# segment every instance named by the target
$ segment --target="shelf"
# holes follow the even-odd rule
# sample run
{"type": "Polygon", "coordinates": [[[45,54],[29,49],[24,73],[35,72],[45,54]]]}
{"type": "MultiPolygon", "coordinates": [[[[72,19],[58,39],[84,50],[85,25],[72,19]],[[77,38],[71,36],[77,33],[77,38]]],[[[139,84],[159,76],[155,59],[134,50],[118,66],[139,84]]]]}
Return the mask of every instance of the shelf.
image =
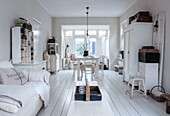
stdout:
{"type": "Polygon", "coordinates": [[[41,64],[47,62],[46,60],[43,61],[30,63],[15,63],[12,65],[17,66],[32,66],[41,64]]]}

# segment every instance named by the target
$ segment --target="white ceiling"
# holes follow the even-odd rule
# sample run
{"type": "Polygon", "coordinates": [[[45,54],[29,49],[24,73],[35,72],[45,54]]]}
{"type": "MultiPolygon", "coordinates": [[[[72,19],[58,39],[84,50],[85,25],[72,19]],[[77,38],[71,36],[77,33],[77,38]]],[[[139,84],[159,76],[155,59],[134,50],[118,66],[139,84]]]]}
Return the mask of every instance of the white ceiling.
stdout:
{"type": "Polygon", "coordinates": [[[136,0],[38,0],[38,1],[42,7],[44,7],[51,16],[56,17],[86,17],[86,7],[89,6],[89,17],[118,17],[122,15],[128,8],[136,2],[136,0]]]}

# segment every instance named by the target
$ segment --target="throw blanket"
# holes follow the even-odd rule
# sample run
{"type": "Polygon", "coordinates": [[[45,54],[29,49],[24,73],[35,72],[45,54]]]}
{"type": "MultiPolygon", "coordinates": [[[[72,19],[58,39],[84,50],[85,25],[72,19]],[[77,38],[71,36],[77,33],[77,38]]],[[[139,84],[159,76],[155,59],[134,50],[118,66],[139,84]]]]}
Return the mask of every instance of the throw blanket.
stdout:
{"type": "Polygon", "coordinates": [[[49,102],[49,96],[50,88],[46,83],[42,82],[29,82],[24,85],[0,85],[0,109],[10,113],[14,113],[18,112],[18,110],[26,105],[30,100],[33,97],[37,94],[39,95],[41,100],[44,102],[44,106],[47,107],[49,102]]]}
{"type": "Polygon", "coordinates": [[[40,98],[44,103],[44,105],[46,108],[49,104],[50,90],[50,88],[46,83],[42,82],[30,82],[26,83],[26,85],[32,88],[34,88],[35,91],[39,94],[40,98]]]}
{"type": "Polygon", "coordinates": [[[1,109],[8,112],[13,113],[17,112],[19,109],[20,108],[26,105],[33,96],[37,94],[35,90],[34,91],[31,87],[27,86],[15,85],[10,86],[12,85],[0,85],[0,109],[1,109]]]}

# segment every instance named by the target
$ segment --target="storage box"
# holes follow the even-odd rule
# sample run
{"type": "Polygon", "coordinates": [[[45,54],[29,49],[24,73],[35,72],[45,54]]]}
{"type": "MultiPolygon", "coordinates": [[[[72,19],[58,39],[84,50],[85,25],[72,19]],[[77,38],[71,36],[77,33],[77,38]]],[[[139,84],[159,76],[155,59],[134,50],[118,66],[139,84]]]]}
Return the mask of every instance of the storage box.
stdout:
{"type": "Polygon", "coordinates": [[[155,49],[155,47],[153,46],[142,46],[142,49],[155,49]]]}
{"type": "Polygon", "coordinates": [[[139,52],[138,54],[138,58],[139,62],[150,63],[159,63],[159,58],[160,54],[158,53],[151,53],[143,52],[139,52]]]}
{"type": "Polygon", "coordinates": [[[158,50],[156,49],[139,49],[139,52],[142,53],[158,53],[158,50]]]}
{"type": "Polygon", "coordinates": [[[152,16],[140,16],[138,17],[136,22],[152,22],[152,16]]]}
{"type": "MultiPolygon", "coordinates": [[[[102,99],[102,95],[100,91],[98,86],[90,86],[90,101],[101,101],[102,99]]],[[[76,86],[75,96],[75,100],[82,101],[86,101],[86,86],[76,86]],[[80,87],[85,89],[83,92],[82,94],[79,90],[80,87]]]]}
{"type": "Polygon", "coordinates": [[[138,18],[140,16],[150,16],[149,11],[140,11],[133,16],[136,18],[138,18]]]}
{"type": "Polygon", "coordinates": [[[138,22],[152,22],[152,16],[150,16],[149,11],[140,11],[133,16],[129,17],[129,23],[130,25],[133,21],[138,22]]]}

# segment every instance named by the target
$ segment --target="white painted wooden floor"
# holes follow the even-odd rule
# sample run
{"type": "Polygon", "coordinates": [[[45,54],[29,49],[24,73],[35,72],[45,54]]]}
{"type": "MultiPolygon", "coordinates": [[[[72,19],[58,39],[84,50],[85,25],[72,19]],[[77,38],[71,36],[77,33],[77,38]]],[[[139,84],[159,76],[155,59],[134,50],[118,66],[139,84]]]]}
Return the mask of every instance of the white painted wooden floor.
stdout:
{"type": "Polygon", "coordinates": [[[72,71],[60,71],[60,72],[50,77],[51,93],[50,105],[45,109],[43,107],[40,111],[37,116],[170,116],[170,115],[166,114],[165,111],[165,107],[164,103],[160,103],[153,100],[149,95],[147,99],[145,97],[141,96],[134,96],[131,100],[129,96],[130,95],[125,95],[125,88],[126,84],[122,81],[122,77],[113,71],[105,71],[105,75],[102,79],[100,78],[95,79],[97,80],[103,96],[103,100],[102,101],[94,102],[86,102],[74,101],[75,80],[77,80],[71,75],[73,75],[72,71]]]}

